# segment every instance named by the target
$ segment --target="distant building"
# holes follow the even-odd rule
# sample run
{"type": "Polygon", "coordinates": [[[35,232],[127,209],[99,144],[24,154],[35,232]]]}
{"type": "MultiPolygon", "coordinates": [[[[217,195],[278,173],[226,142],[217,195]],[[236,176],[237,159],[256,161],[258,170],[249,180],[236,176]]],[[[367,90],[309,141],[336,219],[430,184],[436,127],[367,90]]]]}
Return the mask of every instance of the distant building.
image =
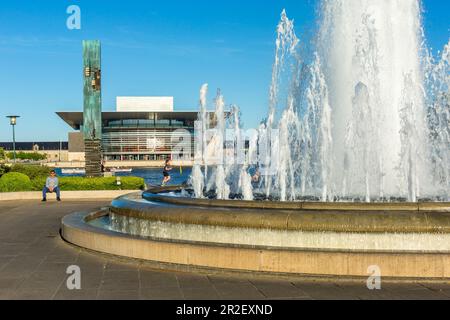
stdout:
{"type": "MultiPolygon", "coordinates": [[[[186,130],[191,134],[192,138],[191,158],[193,158],[193,144],[194,124],[198,116],[198,111],[174,111],[173,97],[117,97],[116,104],[116,112],[102,112],[102,145],[104,159],[108,161],[160,161],[172,156],[174,147],[178,142],[172,139],[174,131],[181,129],[186,130]]],[[[78,131],[69,135],[69,161],[84,161],[84,145],[82,133],[83,117],[83,112],[57,112],[58,116],[62,118],[69,126],[78,131]]],[[[210,113],[211,118],[214,113],[210,113]]]]}
{"type": "MultiPolygon", "coordinates": [[[[48,162],[55,162],[68,161],[68,149],[69,143],[66,141],[64,142],[16,142],[16,152],[34,153],[45,154],[48,162]]],[[[13,142],[0,142],[0,148],[2,148],[7,152],[13,152],[13,142]]]]}

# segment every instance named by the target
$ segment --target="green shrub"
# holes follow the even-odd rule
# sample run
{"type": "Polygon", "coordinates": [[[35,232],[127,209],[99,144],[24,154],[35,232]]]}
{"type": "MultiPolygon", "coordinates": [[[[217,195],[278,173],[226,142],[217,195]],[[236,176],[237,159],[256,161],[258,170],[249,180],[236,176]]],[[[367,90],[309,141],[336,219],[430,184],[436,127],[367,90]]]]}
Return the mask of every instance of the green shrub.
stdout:
{"type": "MultiPolygon", "coordinates": [[[[62,191],[82,191],[105,190],[143,190],[145,187],[145,183],[143,178],[133,177],[121,177],[121,185],[119,186],[117,185],[115,177],[97,178],[73,177],[59,177],[59,185],[62,191]]],[[[41,190],[45,184],[46,178],[37,178],[32,180],[33,189],[37,191],[41,190]]]]}
{"type": "MultiPolygon", "coordinates": [[[[44,154],[42,154],[35,152],[31,153],[23,152],[16,152],[16,159],[23,160],[30,160],[37,161],[46,160],[47,158],[48,157],[44,154]]],[[[13,152],[9,152],[7,155],[9,159],[13,159],[14,158],[14,154],[13,152]]]]}
{"type": "Polygon", "coordinates": [[[10,171],[13,172],[17,172],[22,173],[26,175],[32,180],[36,178],[41,178],[49,176],[51,169],[45,166],[16,164],[11,167],[10,171]]]}
{"type": "Polygon", "coordinates": [[[11,172],[3,175],[0,179],[0,192],[11,192],[28,191],[32,190],[32,184],[30,178],[24,174],[15,172],[11,172]]]}
{"type": "Polygon", "coordinates": [[[10,172],[10,168],[11,170],[10,166],[9,166],[2,164],[0,166],[0,177],[9,172],[10,172]]]}
{"type": "Polygon", "coordinates": [[[5,152],[3,148],[0,148],[0,160],[4,160],[6,156],[5,152]]]}

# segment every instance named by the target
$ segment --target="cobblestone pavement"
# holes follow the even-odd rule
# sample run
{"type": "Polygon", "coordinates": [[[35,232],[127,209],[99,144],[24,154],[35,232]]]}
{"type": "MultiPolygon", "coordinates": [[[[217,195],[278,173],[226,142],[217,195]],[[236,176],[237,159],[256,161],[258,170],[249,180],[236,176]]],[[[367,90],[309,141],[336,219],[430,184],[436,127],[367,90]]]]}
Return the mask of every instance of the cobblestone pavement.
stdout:
{"type": "Polygon", "coordinates": [[[228,275],[209,273],[192,273],[161,271],[139,261],[126,261],[114,257],[93,253],[74,247],[63,242],[59,236],[60,220],[64,215],[78,211],[88,211],[108,205],[108,201],[82,202],[71,201],[60,203],[52,201],[44,204],[30,201],[0,202],[0,299],[155,299],[159,300],[224,299],[248,300],[263,299],[436,299],[450,299],[450,283],[405,283],[383,282],[382,290],[369,291],[363,281],[316,280],[296,278],[280,278],[245,275],[228,275]],[[81,278],[82,290],[69,291],[66,286],[67,278],[66,270],[71,265],[78,265],[81,269],[81,278]]]}

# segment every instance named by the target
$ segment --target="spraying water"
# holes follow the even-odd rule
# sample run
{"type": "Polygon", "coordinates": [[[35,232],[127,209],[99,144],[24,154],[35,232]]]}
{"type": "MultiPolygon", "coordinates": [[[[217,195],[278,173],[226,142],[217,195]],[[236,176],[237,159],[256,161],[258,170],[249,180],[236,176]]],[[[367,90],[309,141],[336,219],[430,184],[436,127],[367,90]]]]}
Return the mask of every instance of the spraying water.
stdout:
{"type": "MultiPolygon", "coordinates": [[[[414,202],[420,199],[448,200],[450,193],[450,138],[449,69],[450,44],[446,46],[436,63],[424,45],[420,0],[322,0],[320,21],[313,52],[309,57],[300,55],[301,43],[294,30],[294,23],[283,10],[278,28],[267,119],[258,130],[257,146],[248,151],[257,153],[257,164],[266,170],[263,174],[265,197],[288,201],[310,199],[326,201],[386,201],[402,199],[414,202]]],[[[226,198],[226,187],[218,180],[237,179],[218,166],[216,170],[215,183],[221,198],[226,198]]],[[[216,116],[220,116],[221,108],[216,108],[216,116]]],[[[223,128],[219,120],[218,127],[223,128]]]]}
{"type": "Polygon", "coordinates": [[[215,132],[213,139],[214,151],[214,161],[216,164],[215,173],[213,176],[214,185],[215,185],[216,196],[218,200],[228,199],[230,192],[230,188],[226,181],[227,177],[225,167],[225,156],[224,152],[225,132],[226,128],[224,107],[225,107],[224,98],[218,89],[217,95],[215,101],[216,110],[215,111],[215,119],[216,123],[215,132]]]}
{"type": "Polygon", "coordinates": [[[423,76],[420,55],[422,39],[420,9],[419,0],[366,0],[356,1],[323,1],[322,6],[324,14],[319,35],[318,52],[324,63],[323,69],[329,93],[329,102],[332,107],[332,120],[331,127],[334,147],[333,154],[334,170],[328,180],[334,194],[340,196],[363,196],[367,199],[385,194],[393,196],[405,196],[411,201],[415,201],[416,180],[425,180],[428,174],[426,166],[420,158],[420,149],[418,145],[424,143],[415,139],[427,137],[424,122],[423,76]],[[347,194],[341,194],[341,181],[348,181],[347,194]],[[346,161],[347,156],[349,170],[339,170],[346,161]],[[354,130],[348,130],[349,124],[354,130]],[[360,150],[363,155],[356,155],[360,150]]]}
{"type": "Polygon", "coordinates": [[[240,111],[237,106],[233,106],[232,115],[233,113],[233,122],[234,126],[232,132],[234,133],[233,154],[233,165],[230,169],[230,175],[232,174],[232,170],[234,170],[238,176],[237,175],[238,184],[235,193],[241,193],[243,200],[250,201],[254,199],[253,192],[252,179],[249,173],[249,157],[252,152],[252,146],[249,145],[249,151],[247,157],[244,152],[245,146],[245,138],[244,133],[241,128],[240,115],[240,111]]]}
{"type": "Polygon", "coordinates": [[[208,84],[204,84],[201,88],[200,93],[200,110],[198,120],[195,125],[195,132],[199,134],[196,138],[195,149],[195,159],[191,178],[195,196],[198,198],[202,198],[205,185],[205,177],[208,173],[207,161],[205,161],[206,149],[207,142],[206,133],[209,126],[209,119],[207,111],[207,100],[208,84]],[[204,176],[201,168],[202,163],[204,166],[204,176]]]}
{"type": "Polygon", "coordinates": [[[430,130],[431,162],[433,170],[433,179],[437,184],[441,188],[438,193],[445,194],[450,194],[450,136],[450,96],[449,92],[450,86],[450,40],[439,57],[439,61],[435,62],[430,54],[427,51],[426,86],[427,90],[427,119],[430,130]]]}

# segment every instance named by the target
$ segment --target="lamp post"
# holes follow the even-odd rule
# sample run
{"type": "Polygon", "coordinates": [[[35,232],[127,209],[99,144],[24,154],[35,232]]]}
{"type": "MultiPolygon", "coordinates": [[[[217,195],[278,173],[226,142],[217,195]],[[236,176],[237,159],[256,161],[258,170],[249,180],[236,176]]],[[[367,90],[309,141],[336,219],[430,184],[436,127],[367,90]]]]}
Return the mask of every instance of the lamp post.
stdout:
{"type": "Polygon", "coordinates": [[[6,117],[10,119],[10,125],[12,126],[13,134],[13,159],[15,164],[16,162],[16,153],[15,136],[15,127],[17,123],[17,119],[21,117],[19,116],[8,116],[6,117]]]}

